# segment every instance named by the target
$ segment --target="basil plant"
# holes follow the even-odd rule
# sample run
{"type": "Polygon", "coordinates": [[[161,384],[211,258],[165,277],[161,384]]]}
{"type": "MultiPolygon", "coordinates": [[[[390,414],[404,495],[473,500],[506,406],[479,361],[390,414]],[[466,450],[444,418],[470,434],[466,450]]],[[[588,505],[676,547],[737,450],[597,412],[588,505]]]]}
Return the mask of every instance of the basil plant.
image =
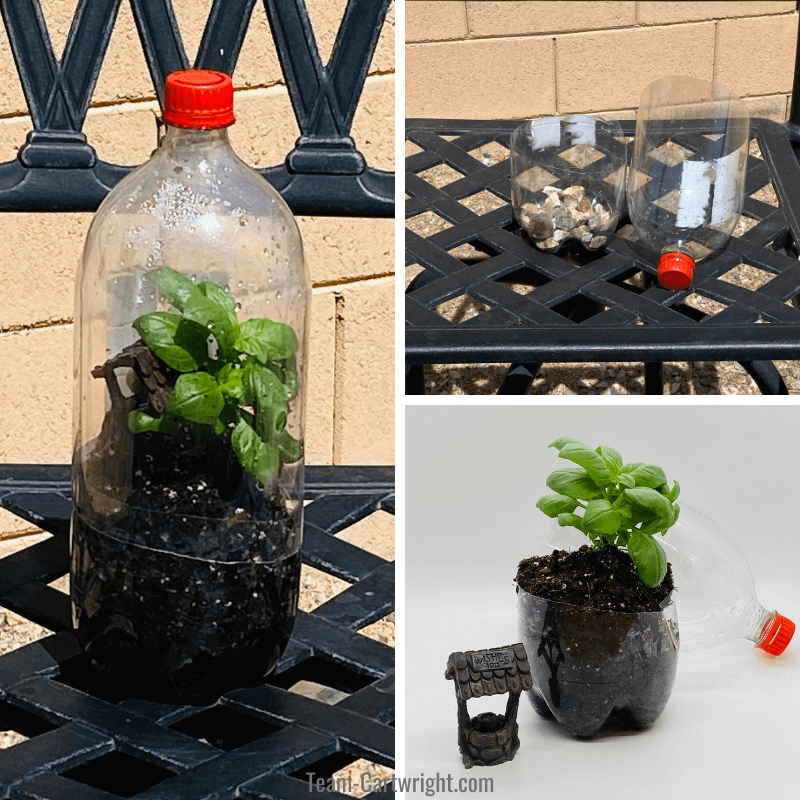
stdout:
{"type": "Polygon", "coordinates": [[[302,445],[286,431],[289,402],[296,396],[298,389],[295,356],[298,345],[295,333],[288,325],[263,318],[238,322],[234,296],[212,281],[196,284],[180,273],[166,267],[160,271],[157,280],[159,290],[176,311],[148,313],[137,318],[133,325],[149,349],[170,367],[180,372],[163,414],[154,417],[138,409],[130,413],[129,426],[132,432],[155,431],[174,434],[184,424],[191,423],[218,434],[231,430],[231,444],[241,465],[255,481],[265,483],[275,475],[283,462],[293,463],[302,457],[302,445]]]}
{"type": "Polygon", "coordinates": [[[660,584],[667,572],[667,557],[655,535],[664,536],[669,528],[677,522],[680,509],[676,501],[681,490],[677,481],[669,488],[665,474],[661,468],[640,462],[625,464],[619,452],[609,447],[601,446],[594,450],[574,439],[563,436],[550,445],[559,451],[559,456],[579,466],[555,471],[547,478],[547,486],[557,493],[543,496],[536,506],[550,518],[557,518],[559,525],[575,527],[589,538],[592,551],[611,546],[626,548],[644,585],[654,587],[660,584]]]}

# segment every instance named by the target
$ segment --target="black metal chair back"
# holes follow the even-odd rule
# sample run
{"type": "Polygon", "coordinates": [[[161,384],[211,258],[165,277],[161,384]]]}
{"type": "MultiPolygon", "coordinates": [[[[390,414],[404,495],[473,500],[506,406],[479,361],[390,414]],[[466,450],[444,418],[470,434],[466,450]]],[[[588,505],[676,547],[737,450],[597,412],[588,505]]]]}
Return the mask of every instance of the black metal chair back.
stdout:
{"type": "MultiPolygon", "coordinates": [[[[370,168],[349,133],[390,0],[348,0],[329,63],[323,65],[304,0],[263,0],[272,35],[301,135],[283,163],[260,171],[281,192],[295,214],[343,216],[392,216],[394,211],[394,173],[370,168]]],[[[33,125],[16,160],[0,164],[0,211],[93,211],[130,168],[100,160],[82,128],[122,0],[79,0],[61,61],[54,54],[39,0],[1,0],[0,7],[33,125]]],[[[172,71],[194,67],[233,73],[256,0],[214,0],[194,64],[190,66],[170,0],[129,0],[157,97],[162,102],[165,77],[172,71]]]]}

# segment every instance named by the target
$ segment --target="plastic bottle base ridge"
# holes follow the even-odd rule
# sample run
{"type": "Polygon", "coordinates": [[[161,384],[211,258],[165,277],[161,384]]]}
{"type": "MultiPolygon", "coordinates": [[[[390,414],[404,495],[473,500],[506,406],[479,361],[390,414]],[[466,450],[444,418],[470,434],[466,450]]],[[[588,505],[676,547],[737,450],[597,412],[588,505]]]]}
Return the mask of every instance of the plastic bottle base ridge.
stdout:
{"type": "Polygon", "coordinates": [[[661,256],[658,263],[658,279],[661,286],[671,290],[682,290],[688,288],[692,281],[695,262],[689,255],[678,252],[670,252],[661,256]]]}
{"type": "Polygon", "coordinates": [[[761,632],[759,639],[755,646],[771,655],[776,656],[782,654],[791,640],[796,628],[795,623],[786,617],[776,612],[774,618],[767,622],[761,632]]]}

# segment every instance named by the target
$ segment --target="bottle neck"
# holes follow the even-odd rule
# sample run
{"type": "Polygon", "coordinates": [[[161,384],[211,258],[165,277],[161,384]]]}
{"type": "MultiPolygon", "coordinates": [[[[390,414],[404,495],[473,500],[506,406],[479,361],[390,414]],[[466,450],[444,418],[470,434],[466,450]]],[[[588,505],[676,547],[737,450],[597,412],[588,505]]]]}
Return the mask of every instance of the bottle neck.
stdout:
{"type": "Polygon", "coordinates": [[[168,126],[160,144],[160,148],[167,157],[174,158],[178,157],[182,159],[196,152],[198,157],[214,159],[215,153],[221,155],[230,150],[227,127],[211,129],[197,129],[168,126]]]}
{"type": "Polygon", "coordinates": [[[752,641],[758,646],[766,639],[770,631],[772,625],[776,617],[776,611],[770,612],[759,605],[757,619],[750,629],[747,638],[752,641]]]}

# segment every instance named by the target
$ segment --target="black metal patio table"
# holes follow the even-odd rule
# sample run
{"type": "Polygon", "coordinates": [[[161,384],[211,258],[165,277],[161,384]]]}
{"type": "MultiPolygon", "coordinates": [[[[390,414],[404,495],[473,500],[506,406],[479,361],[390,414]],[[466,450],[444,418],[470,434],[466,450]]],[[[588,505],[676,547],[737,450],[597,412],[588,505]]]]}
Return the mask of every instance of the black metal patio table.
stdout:
{"type": "MultiPolygon", "coordinates": [[[[394,649],[357,632],[394,609],[394,564],[335,536],[379,510],[394,514],[394,469],[390,467],[307,467],[303,562],[353,584],[308,614],[300,611],[290,643],[275,671],[261,686],[230,691],[210,707],[174,706],[138,700],[96,672],[82,653],[72,630],[68,596],[47,584],[68,572],[70,492],[68,466],[0,465],[0,506],[52,534],[51,538],[0,559],[0,604],[55,633],[0,658],[0,728],[15,730],[29,739],[0,752],[0,800],[110,800],[131,797],[153,800],[224,800],[228,798],[299,798],[312,796],[308,775],[322,781],[357,759],[394,766],[394,649]],[[334,705],[289,690],[304,679],[348,694],[334,705]]],[[[345,800],[347,795],[333,791],[325,796],[345,800]]],[[[394,796],[391,786],[379,796],[394,796]]]]}
{"type": "MultiPolygon", "coordinates": [[[[767,119],[752,119],[751,130],[763,157],[749,155],[743,215],[757,222],[748,232],[732,240],[722,253],[697,265],[693,282],[685,291],[669,291],[656,284],[656,266],[637,253],[621,235],[610,236],[603,249],[575,264],[558,255],[539,251],[523,236],[511,210],[510,159],[487,165],[479,154],[490,142],[507,149],[511,132],[520,124],[519,120],[494,121],[407,119],[405,138],[421,150],[406,158],[406,219],[431,211],[451,226],[426,238],[406,230],[406,266],[417,265],[422,269],[406,291],[406,393],[424,394],[423,364],[510,363],[498,394],[526,393],[543,362],[645,362],[645,392],[663,394],[661,365],[665,361],[738,361],[764,394],[787,394],[785,383],[772,361],[800,359],[800,311],[793,300],[800,294],[800,168],[785,126],[767,119]],[[485,305],[484,312],[456,324],[436,311],[441,304],[464,295],[485,305]],[[767,280],[753,291],[725,278],[743,264],[759,269],[767,280]],[[418,174],[444,163],[464,176],[438,188],[418,174]],[[478,214],[459,201],[487,191],[505,203],[486,213],[478,214]],[[684,301],[693,293],[725,306],[716,313],[706,313],[684,301]],[[771,181],[780,203],[778,209],[751,196],[771,181]],[[484,256],[483,260],[456,257],[450,252],[467,243],[484,256]]],[[[635,121],[621,121],[626,138],[635,135],[635,121]]],[[[630,221],[624,208],[618,230],[630,221]]]]}

